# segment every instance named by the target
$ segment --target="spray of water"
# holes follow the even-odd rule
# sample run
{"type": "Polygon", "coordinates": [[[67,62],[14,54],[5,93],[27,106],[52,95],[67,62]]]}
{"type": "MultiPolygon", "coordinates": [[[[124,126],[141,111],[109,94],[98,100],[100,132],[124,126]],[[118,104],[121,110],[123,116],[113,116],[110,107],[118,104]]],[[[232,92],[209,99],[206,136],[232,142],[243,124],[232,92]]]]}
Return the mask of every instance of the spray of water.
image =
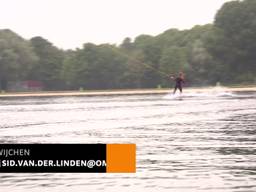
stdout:
{"type": "Polygon", "coordinates": [[[216,86],[205,89],[199,90],[192,91],[194,90],[189,90],[187,93],[185,89],[185,92],[181,94],[180,93],[176,93],[175,95],[172,93],[170,93],[164,96],[163,98],[166,99],[174,99],[182,97],[184,98],[185,97],[232,97],[236,95],[230,91],[227,87],[221,86],[219,82],[215,84],[217,85],[216,86]]]}

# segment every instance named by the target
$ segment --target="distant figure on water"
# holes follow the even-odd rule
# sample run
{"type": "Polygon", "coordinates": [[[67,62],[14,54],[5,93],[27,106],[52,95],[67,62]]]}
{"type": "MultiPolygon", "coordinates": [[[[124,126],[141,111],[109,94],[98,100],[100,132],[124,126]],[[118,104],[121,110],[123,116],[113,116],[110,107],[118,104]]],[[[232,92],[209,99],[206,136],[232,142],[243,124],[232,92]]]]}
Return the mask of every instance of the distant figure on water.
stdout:
{"type": "Polygon", "coordinates": [[[185,82],[184,76],[183,72],[180,72],[178,76],[179,77],[175,77],[171,75],[170,78],[175,81],[175,85],[174,89],[173,94],[175,94],[177,89],[179,89],[181,95],[182,91],[182,86],[185,82]]]}

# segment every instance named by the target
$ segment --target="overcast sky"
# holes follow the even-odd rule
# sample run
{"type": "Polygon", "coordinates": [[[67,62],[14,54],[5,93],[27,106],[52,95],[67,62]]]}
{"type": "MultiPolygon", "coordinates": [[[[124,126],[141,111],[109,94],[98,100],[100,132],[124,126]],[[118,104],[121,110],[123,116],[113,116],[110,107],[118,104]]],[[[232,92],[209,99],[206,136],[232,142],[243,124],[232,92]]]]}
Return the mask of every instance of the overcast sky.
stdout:
{"type": "Polygon", "coordinates": [[[47,39],[59,48],[69,49],[73,49],[77,47],[81,47],[83,43],[90,42],[97,44],[105,43],[120,44],[125,37],[129,37],[133,38],[141,34],[157,35],[171,28],[188,29],[196,25],[201,25],[213,22],[215,13],[224,3],[231,0],[0,0],[0,29],[10,29],[27,39],[36,36],[41,36],[47,39]]]}

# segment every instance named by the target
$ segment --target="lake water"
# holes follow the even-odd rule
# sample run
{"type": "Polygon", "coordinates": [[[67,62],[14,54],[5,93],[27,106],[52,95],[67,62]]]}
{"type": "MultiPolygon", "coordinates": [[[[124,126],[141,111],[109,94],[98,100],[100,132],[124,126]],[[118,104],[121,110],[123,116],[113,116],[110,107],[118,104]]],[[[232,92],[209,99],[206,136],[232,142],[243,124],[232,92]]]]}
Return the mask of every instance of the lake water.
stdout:
{"type": "Polygon", "coordinates": [[[195,191],[206,192],[256,192],[256,92],[223,93],[192,93],[179,98],[163,95],[98,96],[92,97],[65,97],[19,98],[0,98],[0,143],[135,143],[137,147],[137,170],[136,174],[68,173],[0,173],[0,191],[62,191],[130,191],[149,192],[156,191],[191,192],[195,191]]]}

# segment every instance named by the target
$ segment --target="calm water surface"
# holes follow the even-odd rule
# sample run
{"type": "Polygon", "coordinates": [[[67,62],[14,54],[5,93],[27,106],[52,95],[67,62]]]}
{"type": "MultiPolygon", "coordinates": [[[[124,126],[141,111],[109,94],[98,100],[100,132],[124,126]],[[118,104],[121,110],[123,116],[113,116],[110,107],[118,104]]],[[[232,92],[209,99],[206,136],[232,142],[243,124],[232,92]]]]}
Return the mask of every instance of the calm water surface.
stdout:
{"type": "Polygon", "coordinates": [[[226,94],[203,94],[195,93],[185,94],[183,99],[160,95],[76,97],[22,98],[0,99],[0,143],[137,143],[137,174],[104,174],[72,173],[38,173],[34,174],[28,173],[0,173],[0,191],[63,191],[139,191],[143,192],[162,191],[189,192],[193,191],[208,192],[256,192],[256,92],[242,92],[226,94]]]}

